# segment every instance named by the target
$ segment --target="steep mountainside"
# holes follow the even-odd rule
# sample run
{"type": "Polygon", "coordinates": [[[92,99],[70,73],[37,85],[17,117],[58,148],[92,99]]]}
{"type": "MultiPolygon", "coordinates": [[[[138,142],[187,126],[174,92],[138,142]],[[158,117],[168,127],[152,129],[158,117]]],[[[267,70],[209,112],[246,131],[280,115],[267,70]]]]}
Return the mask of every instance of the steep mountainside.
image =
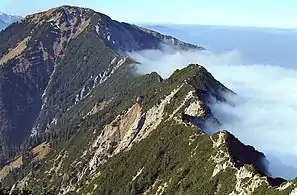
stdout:
{"type": "MultiPolygon", "coordinates": [[[[49,156],[39,162],[35,160],[19,169],[14,174],[10,174],[7,178],[18,180],[20,186],[26,184],[33,187],[36,194],[41,186],[55,187],[56,193],[65,194],[207,194],[288,194],[297,187],[295,182],[287,182],[278,187],[285,180],[269,178],[266,169],[267,162],[264,155],[250,146],[246,146],[225,130],[213,135],[206,134],[204,128],[218,128],[220,124],[208,106],[211,101],[225,101],[224,93],[233,93],[217,81],[201,66],[193,64],[182,70],[177,70],[169,79],[163,80],[155,73],[136,77],[132,75],[125,77],[132,71],[118,70],[110,79],[114,82],[111,86],[107,81],[100,86],[107,92],[115,86],[120,86],[113,92],[116,94],[122,91],[120,96],[93,102],[94,107],[89,107],[89,112],[81,115],[82,119],[69,130],[75,133],[70,140],[53,149],[49,156]],[[127,82],[121,86],[123,81],[127,82]],[[129,86],[128,90],[123,88],[129,86]]],[[[80,109],[87,108],[93,98],[85,99],[79,103],[80,109]]],[[[75,107],[72,112],[78,113],[75,107]]],[[[89,97],[96,96],[95,92],[89,97]]],[[[99,93],[103,92],[98,88],[99,93]]]]}
{"type": "MultiPolygon", "coordinates": [[[[2,124],[0,128],[0,152],[4,158],[20,150],[20,144],[31,134],[36,139],[37,135],[49,130],[64,114],[86,97],[99,85],[106,81],[115,71],[125,64],[132,64],[132,60],[123,55],[126,51],[135,51],[145,49],[155,49],[162,48],[162,44],[168,44],[177,48],[192,49],[202,49],[195,46],[181,42],[171,37],[167,36],[135,26],[115,21],[104,15],[89,9],[67,6],[63,6],[52,10],[28,16],[19,23],[15,23],[0,33],[0,120],[2,124]]],[[[21,146],[21,148],[27,148],[41,141],[31,139],[21,146]]]]}
{"type": "Polygon", "coordinates": [[[242,143],[226,130],[210,135],[206,133],[220,128],[220,123],[209,106],[214,100],[228,103],[226,95],[236,95],[213,77],[204,67],[193,63],[181,70],[177,70],[167,79],[163,79],[155,72],[145,75],[135,74],[135,61],[126,56],[125,52],[146,49],[162,49],[164,43],[176,49],[204,49],[199,47],[181,42],[176,39],[132,25],[111,20],[108,16],[83,8],[63,6],[58,8],[26,17],[19,23],[15,23],[0,33],[0,126],[1,162],[0,180],[4,186],[23,187],[30,188],[36,194],[49,194],[42,191],[46,189],[50,194],[259,194],[297,194],[297,180],[291,181],[269,177],[267,173],[267,161],[264,154],[242,143]]]}

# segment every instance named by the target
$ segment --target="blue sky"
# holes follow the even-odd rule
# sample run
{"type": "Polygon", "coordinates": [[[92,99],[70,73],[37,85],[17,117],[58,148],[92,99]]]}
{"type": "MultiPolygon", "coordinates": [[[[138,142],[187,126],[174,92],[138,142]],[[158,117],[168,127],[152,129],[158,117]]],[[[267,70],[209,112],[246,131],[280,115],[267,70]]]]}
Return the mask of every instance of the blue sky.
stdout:
{"type": "Polygon", "coordinates": [[[243,1],[237,0],[154,0],[28,0],[24,1],[20,0],[1,0],[0,5],[0,11],[11,14],[26,15],[32,13],[67,4],[88,7],[106,14],[117,20],[135,23],[160,23],[189,24],[221,25],[244,26],[267,27],[290,28],[297,28],[297,14],[296,10],[297,6],[297,1],[293,0],[247,0],[243,1]]]}

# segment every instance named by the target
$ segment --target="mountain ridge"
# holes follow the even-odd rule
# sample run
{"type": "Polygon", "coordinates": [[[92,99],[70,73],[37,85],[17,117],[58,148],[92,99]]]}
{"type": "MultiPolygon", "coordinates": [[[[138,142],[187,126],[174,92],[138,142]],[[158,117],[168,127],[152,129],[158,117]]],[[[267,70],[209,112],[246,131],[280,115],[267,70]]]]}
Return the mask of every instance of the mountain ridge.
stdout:
{"type": "Polygon", "coordinates": [[[35,194],[40,194],[43,189],[50,189],[55,194],[290,194],[297,190],[297,182],[270,178],[267,173],[265,155],[251,146],[246,146],[226,130],[213,134],[208,133],[221,128],[220,122],[210,108],[210,104],[214,101],[228,102],[226,94],[237,95],[218,81],[200,64],[191,64],[181,70],[177,70],[166,80],[156,73],[141,75],[135,73],[135,60],[128,57],[124,52],[139,51],[145,49],[162,49],[162,44],[166,44],[175,49],[202,51],[204,48],[182,42],[172,37],[125,23],[118,22],[105,15],[89,9],[70,6],[63,6],[28,16],[19,23],[12,24],[5,30],[0,32],[0,122],[5,125],[0,126],[2,157],[0,179],[4,186],[29,186],[35,194]],[[13,144],[12,140],[20,140],[13,144]]]}
{"type": "MultiPolygon", "coordinates": [[[[143,49],[153,49],[160,48],[160,43],[176,45],[178,47],[200,48],[189,44],[183,43],[172,37],[162,35],[158,33],[148,30],[144,31],[128,24],[120,23],[115,21],[103,14],[97,13],[90,9],[68,6],[64,6],[43,12],[27,16],[19,23],[14,23],[5,30],[1,32],[0,62],[2,71],[2,83],[6,88],[14,89],[2,94],[3,104],[3,108],[7,114],[3,114],[6,125],[2,127],[1,134],[7,134],[11,137],[19,128],[24,129],[22,134],[17,137],[13,137],[16,143],[21,141],[30,130],[35,135],[39,132],[44,132],[59,115],[63,113],[72,106],[76,104],[87,95],[99,84],[105,81],[117,69],[125,63],[131,63],[134,61],[126,56],[121,55],[127,51],[135,51],[143,49]],[[81,67],[78,63],[84,64],[92,70],[82,77],[81,67]],[[56,105],[57,100],[47,98],[47,91],[59,97],[60,104],[56,105]],[[61,71],[67,71],[69,78],[63,78],[65,82],[61,83],[61,71]],[[31,97],[25,103],[20,97],[20,94],[31,97]],[[77,71],[77,75],[80,80],[73,81],[73,70],[77,71]],[[79,84],[70,88],[64,86],[70,84],[70,82],[79,84]],[[90,52],[99,56],[89,58],[90,52]],[[61,87],[65,87],[63,90],[64,95],[60,97],[61,87]],[[19,111],[11,109],[17,106],[21,108],[19,111]],[[74,55],[78,56],[75,60],[68,57],[74,55]],[[50,109],[48,102],[55,104],[50,109]],[[19,89],[13,85],[24,86],[19,89]],[[77,64],[75,69],[70,63],[77,64]],[[168,43],[168,39],[173,40],[173,43],[168,43]],[[102,66],[96,69],[97,64],[101,64],[102,66]],[[28,110],[33,115],[27,115],[28,110]],[[16,83],[11,82],[13,77],[16,83]],[[121,37],[117,35],[124,32],[121,37]],[[33,127],[31,123],[35,123],[33,127]],[[57,111],[58,116],[55,115],[57,111]]],[[[3,139],[2,144],[8,143],[3,139]]]]}

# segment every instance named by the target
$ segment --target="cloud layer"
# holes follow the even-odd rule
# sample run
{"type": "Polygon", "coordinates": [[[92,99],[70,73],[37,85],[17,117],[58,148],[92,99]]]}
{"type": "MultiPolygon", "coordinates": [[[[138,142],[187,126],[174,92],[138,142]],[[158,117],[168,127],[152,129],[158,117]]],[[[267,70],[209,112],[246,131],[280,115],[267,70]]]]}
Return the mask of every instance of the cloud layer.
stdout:
{"type": "Polygon", "coordinates": [[[228,130],[241,140],[245,144],[253,145],[258,150],[265,153],[269,161],[269,172],[274,177],[279,176],[291,179],[297,176],[297,135],[297,103],[297,71],[279,66],[256,64],[246,64],[247,60],[236,51],[217,54],[209,52],[200,52],[192,51],[188,52],[174,51],[168,51],[148,50],[135,53],[129,53],[130,56],[142,63],[137,66],[137,72],[143,74],[155,71],[165,78],[169,76],[174,70],[182,68],[191,63],[197,63],[202,65],[218,80],[230,89],[236,92],[240,96],[230,101],[236,101],[236,106],[232,107],[221,103],[216,103],[210,106],[216,116],[223,124],[223,128],[228,130]]]}

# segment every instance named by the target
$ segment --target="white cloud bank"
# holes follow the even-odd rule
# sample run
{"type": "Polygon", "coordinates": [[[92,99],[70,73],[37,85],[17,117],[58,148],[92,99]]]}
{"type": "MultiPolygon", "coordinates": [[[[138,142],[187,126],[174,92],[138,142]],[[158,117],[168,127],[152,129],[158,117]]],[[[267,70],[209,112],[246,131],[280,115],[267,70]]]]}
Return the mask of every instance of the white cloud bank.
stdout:
{"type": "Polygon", "coordinates": [[[137,68],[138,73],[149,73],[154,71],[158,72],[161,76],[166,78],[178,68],[182,68],[191,63],[197,63],[202,65],[218,80],[230,89],[238,94],[240,98],[235,107],[231,107],[225,104],[218,103],[211,106],[213,112],[216,116],[223,124],[223,128],[228,130],[241,140],[243,143],[251,145],[266,155],[269,161],[269,171],[272,176],[281,176],[290,179],[297,177],[297,74],[297,70],[290,69],[278,66],[274,66],[258,64],[245,64],[245,61],[239,52],[230,52],[219,54],[214,54],[210,52],[197,52],[193,51],[189,52],[163,52],[154,50],[149,50],[136,53],[129,53],[130,56],[142,63],[137,68]]]}

